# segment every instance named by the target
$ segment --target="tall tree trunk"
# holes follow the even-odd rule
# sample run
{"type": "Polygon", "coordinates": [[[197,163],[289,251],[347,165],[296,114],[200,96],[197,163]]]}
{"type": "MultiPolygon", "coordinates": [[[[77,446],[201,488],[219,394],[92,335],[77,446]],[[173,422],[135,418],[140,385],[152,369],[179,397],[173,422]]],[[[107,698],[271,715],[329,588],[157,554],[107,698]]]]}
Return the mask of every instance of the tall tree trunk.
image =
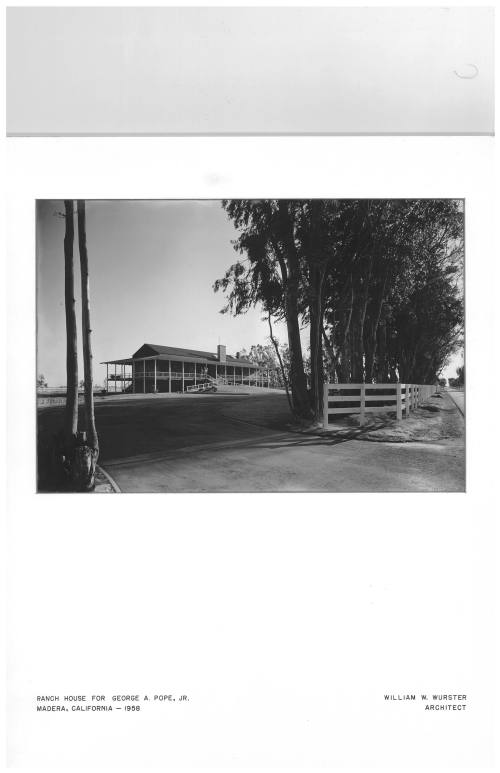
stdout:
{"type": "Polygon", "coordinates": [[[311,411],[307,388],[307,382],[304,369],[298,315],[298,291],[295,280],[289,276],[285,293],[285,306],[290,359],[290,376],[294,413],[303,418],[311,418],[311,411]]]}
{"type": "Polygon", "coordinates": [[[284,366],[283,360],[281,354],[279,350],[279,346],[274,336],[273,331],[270,312],[268,312],[268,324],[270,332],[270,338],[275,350],[278,360],[286,393],[287,399],[291,411],[293,414],[293,407],[289,389],[289,385],[287,375],[284,366]]]}
{"type": "Polygon", "coordinates": [[[345,321],[344,326],[343,338],[340,351],[341,383],[349,383],[352,379],[352,372],[351,359],[352,351],[350,338],[354,304],[354,289],[352,273],[350,274],[350,304],[347,314],[344,314],[345,321]]]}
{"type": "Polygon", "coordinates": [[[378,348],[379,354],[376,371],[376,382],[381,383],[386,383],[388,380],[388,367],[387,344],[387,326],[386,321],[384,318],[380,323],[377,333],[379,341],[378,348]]]}
{"type": "Polygon", "coordinates": [[[86,428],[87,432],[85,458],[87,469],[87,476],[86,488],[91,489],[95,486],[95,468],[99,452],[98,438],[95,424],[93,394],[93,377],[90,314],[88,259],[86,239],[86,221],[85,202],[79,199],[77,203],[78,232],[80,259],[82,303],[82,329],[84,372],[84,385],[86,428]]]}
{"type": "Polygon", "coordinates": [[[359,310],[357,309],[356,318],[352,325],[352,334],[351,338],[352,352],[351,356],[352,362],[352,382],[357,383],[361,383],[363,380],[363,370],[361,349],[360,345],[361,327],[361,323],[359,310]]]}
{"type": "Polygon", "coordinates": [[[323,340],[325,347],[325,351],[330,362],[330,370],[326,377],[330,377],[338,382],[341,380],[341,376],[339,360],[337,355],[332,344],[328,338],[326,331],[323,324],[322,329],[323,340]]]}
{"type": "Polygon", "coordinates": [[[64,200],[65,214],[64,258],[65,262],[65,303],[66,325],[66,365],[67,387],[64,428],[63,432],[64,436],[65,456],[69,454],[75,442],[78,426],[78,373],[77,340],[76,305],[74,287],[74,257],[73,253],[74,231],[73,200],[64,200]]]}
{"type": "Polygon", "coordinates": [[[311,267],[310,278],[311,292],[309,305],[310,321],[310,342],[311,364],[311,403],[315,420],[320,421],[322,416],[323,406],[323,389],[324,381],[323,350],[321,333],[323,325],[323,284],[326,265],[321,270],[315,265],[311,267]]]}
{"type": "Polygon", "coordinates": [[[372,382],[375,372],[375,364],[377,353],[377,336],[379,328],[383,306],[385,299],[385,291],[389,273],[387,269],[378,302],[374,322],[373,320],[371,331],[369,335],[367,349],[368,354],[365,380],[370,383],[372,382]]]}
{"type": "Polygon", "coordinates": [[[300,273],[299,258],[294,237],[293,218],[286,200],[279,200],[278,209],[288,273],[284,289],[285,299],[285,310],[290,356],[290,379],[294,412],[302,418],[311,418],[311,410],[307,388],[307,381],[305,376],[300,335],[298,294],[299,290],[300,273]]]}
{"type": "Polygon", "coordinates": [[[356,315],[356,327],[353,339],[354,348],[353,357],[354,372],[353,377],[354,382],[363,382],[368,381],[365,354],[365,325],[372,281],[374,257],[371,250],[368,262],[368,268],[364,277],[362,297],[359,301],[359,309],[356,315]]]}
{"type": "Polygon", "coordinates": [[[365,383],[372,383],[373,377],[374,366],[375,356],[375,351],[373,337],[371,332],[366,335],[364,347],[365,355],[365,383]]]}

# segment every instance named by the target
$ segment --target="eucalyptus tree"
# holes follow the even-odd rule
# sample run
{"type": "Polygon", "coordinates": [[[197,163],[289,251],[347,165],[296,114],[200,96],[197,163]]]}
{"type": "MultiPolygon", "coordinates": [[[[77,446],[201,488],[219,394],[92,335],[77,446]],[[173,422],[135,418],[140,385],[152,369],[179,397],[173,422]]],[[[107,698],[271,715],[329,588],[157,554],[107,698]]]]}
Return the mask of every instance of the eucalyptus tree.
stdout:
{"type": "Polygon", "coordinates": [[[78,369],[76,306],[74,276],[74,200],[64,200],[64,207],[65,226],[64,245],[65,287],[66,348],[66,400],[64,426],[64,455],[66,459],[71,453],[75,443],[78,429],[78,369]]]}
{"type": "Polygon", "coordinates": [[[81,447],[81,460],[83,480],[83,486],[87,489],[92,489],[95,484],[95,470],[99,452],[99,445],[95,422],[93,392],[93,357],[92,353],[90,313],[88,257],[86,231],[86,216],[85,201],[78,199],[77,206],[78,234],[81,276],[82,316],[82,330],[84,377],[84,395],[86,434],[85,442],[81,447]]]}
{"type": "Polygon", "coordinates": [[[346,253],[345,260],[338,260],[327,281],[323,336],[336,379],[346,382],[395,381],[403,371],[413,380],[416,376],[416,364],[405,354],[411,342],[407,339],[417,333],[422,338],[426,327],[429,331],[427,348],[433,351],[429,361],[437,362],[447,347],[456,345],[461,327],[462,292],[460,287],[463,255],[463,223],[459,203],[451,201],[386,201],[352,202],[354,208],[365,213],[363,219],[346,221],[342,241],[347,245],[353,230],[357,233],[357,246],[346,253]],[[427,299],[425,319],[422,314],[423,298],[427,299]],[[449,332],[443,345],[443,327],[449,332]],[[412,320],[418,320],[417,327],[412,326],[412,320]]]}
{"type": "Polygon", "coordinates": [[[312,415],[304,367],[300,333],[299,306],[302,287],[301,260],[297,240],[297,217],[300,203],[286,200],[227,200],[222,204],[239,233],[233,244],[236,250],[246,257],[229,267],[223,278],[214,282],[214,290],[228,291],[228,303],[222,311],[237,315],[245,312],[253,306],[260,305],[266,314],[286,322],[290,357],[290,382],[293,410],[299,416],[309,419],[312,415]]]}
{"type": "Polygon", "coordinates": [[[228,302],[224,310],[240,315],[253,305],[261,305],[266,314],[286,321],[290,356],[290,378],[293,410],[298,416],[320,418],[324,376],[344,383],[432,380],[451,353],[459,344],[463,326],[463,210],[460,202],[448,200],[228,200],[222,203],[238,232],[234,247],[242,256],[213,287],[228,292],[228,302]],[[307,391],[305,363],[299,333],[304,324],[309,330],[310,391],[307,391]]]}
{"type": "Polygon", "coordinates": [[[79,431],[78,412],[78,347],[75,288],[74,249],[74,200],[64,200],[65,234],[64,239],[65,293],[66,349],[66,399],[63,429],[56,439],[55,459],[57,464],[56,477],[62,476],[71,488],[80,491],[89,491],[95,487],[95,471],[99,448],[94,416],[92,374],[92,359],[90,317],[88,265],[86,238],[85,202],[77,201],[78,238],[80,262],[82,309],[82,327],[86,432],[79,431]]]}

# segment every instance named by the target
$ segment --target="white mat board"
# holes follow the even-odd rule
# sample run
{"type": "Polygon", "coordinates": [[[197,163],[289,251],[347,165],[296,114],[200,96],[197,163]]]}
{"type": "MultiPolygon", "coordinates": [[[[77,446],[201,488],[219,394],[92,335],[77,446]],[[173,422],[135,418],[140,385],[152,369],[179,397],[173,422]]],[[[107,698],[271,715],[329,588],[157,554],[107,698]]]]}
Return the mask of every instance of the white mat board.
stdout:
{"type": "Polygon", "coordinates": [[[376,8],[236,7],[215,8],[173,7],[17,7],[8,9],[7,39],[7,133],[11,135],[78,134],[420,134],[488,134],[493,132],[493,8],[465,7],[376,8]]]}

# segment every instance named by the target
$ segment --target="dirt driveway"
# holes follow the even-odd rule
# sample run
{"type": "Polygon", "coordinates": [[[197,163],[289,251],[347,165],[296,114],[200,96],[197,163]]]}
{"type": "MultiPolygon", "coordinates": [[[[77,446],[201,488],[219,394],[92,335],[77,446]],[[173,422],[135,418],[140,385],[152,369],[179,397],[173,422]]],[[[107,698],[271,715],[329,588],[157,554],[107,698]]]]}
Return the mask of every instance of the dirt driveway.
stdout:
{"type": "MultiPolygon", "coordinates": [[[[352,439],[302,435],[289,430],[290,418],[285,395],[278,394],[252,395],[209,394],[173,397],[148,396],[131,400],[109,397],[96,405],[96,419],[101,445],[100,463],[124,492],[297,492],[464,491],[464,451],[462,439],[455,438],[434,443],[370,443],[352,439]]],[[[46,436],[60,424],[62,408],[49,408],[39,412],[39,435],[46,436]]]]}

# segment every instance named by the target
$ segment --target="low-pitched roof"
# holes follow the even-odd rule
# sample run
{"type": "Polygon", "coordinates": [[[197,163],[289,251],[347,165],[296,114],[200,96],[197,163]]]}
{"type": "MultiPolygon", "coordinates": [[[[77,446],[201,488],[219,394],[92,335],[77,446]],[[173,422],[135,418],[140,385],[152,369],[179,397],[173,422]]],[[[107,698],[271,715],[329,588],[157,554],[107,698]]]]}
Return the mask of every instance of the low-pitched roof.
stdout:
{"type": "MultiPolygon", "coordinates": [[[[220,362],[217,353],[166,346],[144,343],[132,356],[132,358],[151,357],[157,356],[174,360],[177,359],[189,358],[191,360],[198,360],[217,363],[220,362]]],[[[257,364],[245,358],[238,358],[230,355],[226,355],[226,363],[232,364],[237,364],[256,367],[257,364]]]]}

